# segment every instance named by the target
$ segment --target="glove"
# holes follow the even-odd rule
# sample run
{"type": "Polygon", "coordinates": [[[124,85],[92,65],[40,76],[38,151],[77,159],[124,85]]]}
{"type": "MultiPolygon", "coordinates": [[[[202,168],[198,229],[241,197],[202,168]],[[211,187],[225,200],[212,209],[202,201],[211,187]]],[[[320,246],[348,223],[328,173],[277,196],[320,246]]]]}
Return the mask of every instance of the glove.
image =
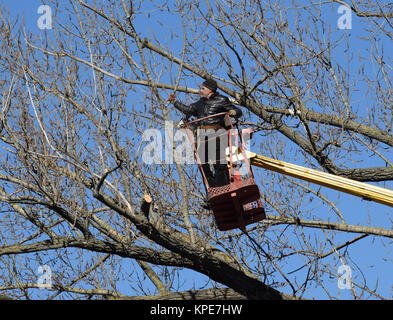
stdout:
{"type": "Polygon", "coordinates": [[[184,128],[186,123],[185,119],[181,119],[177,125],[175,126],[179,129],[184,128]]]}
{"type": "Polygon", "coordinates": [[[171,93],[168,98],[168,100],[169,102],[174,103],[176,101],[176,97],[174,93],[171,93]]]}
{"type": "Polygon", "coordinates": [[[236,110],[232,109],[233,110],[230,110],[228,114],[230,115],[228,116],[236,117],[237,113],[236,110]]]}

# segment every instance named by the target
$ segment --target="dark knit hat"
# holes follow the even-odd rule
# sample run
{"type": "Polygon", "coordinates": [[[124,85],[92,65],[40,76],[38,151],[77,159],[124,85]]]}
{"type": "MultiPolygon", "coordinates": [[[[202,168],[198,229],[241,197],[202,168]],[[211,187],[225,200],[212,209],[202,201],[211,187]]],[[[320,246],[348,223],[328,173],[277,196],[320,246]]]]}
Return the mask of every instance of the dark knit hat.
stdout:
{"type": "Polygon", "coordinates": [[[202,85],[214,92],[216,92],[217,88],[217,82],[215,80],[211,79],[208,79],[202,83],[202,85]]]}

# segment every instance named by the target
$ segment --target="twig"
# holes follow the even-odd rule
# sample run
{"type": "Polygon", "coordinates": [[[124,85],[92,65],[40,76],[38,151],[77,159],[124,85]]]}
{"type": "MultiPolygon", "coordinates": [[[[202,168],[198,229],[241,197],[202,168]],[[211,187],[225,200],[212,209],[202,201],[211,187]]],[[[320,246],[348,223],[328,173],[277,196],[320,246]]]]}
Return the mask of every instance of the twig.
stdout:
{"type": "Polygon", "coordinates": [[[293,296],[295,296],[296,291],[293,285],[292,284],[282,271],[277,264],[267,252],[262,248],[260,244],[255,241],[249,234],[246,230],[242,230],[243,233],[257,246],[270,261],[275,267],[277,270],[289,285],[291,288],[293,292],[293,296]]]}
{"type": "Polygon", "coordinates": [[[117,166],[112,169],[107,170],[101,177],[95,189],[95,193],[98,194],[99,194],[101,187],[108,175],[120,168],[122,166],[123,162],[122,160],[119,160],[117,166]]]}
{"type": "Polygon", "coordinates": [[[40,119],[39,118],[38,113],[33,100],[32,97],[31,92],[29,87],[29,83],[25,69],[22,67],[24,74],[24,76],[26,81],[26,85],[29,96],[30,101],[32,105],[37,121],[41,130],[44,135],[45,139],[52,150],[61,158],[62,158],[61,154],[57,151],[57,149],[53,147],[43,126],[40,119]]]}

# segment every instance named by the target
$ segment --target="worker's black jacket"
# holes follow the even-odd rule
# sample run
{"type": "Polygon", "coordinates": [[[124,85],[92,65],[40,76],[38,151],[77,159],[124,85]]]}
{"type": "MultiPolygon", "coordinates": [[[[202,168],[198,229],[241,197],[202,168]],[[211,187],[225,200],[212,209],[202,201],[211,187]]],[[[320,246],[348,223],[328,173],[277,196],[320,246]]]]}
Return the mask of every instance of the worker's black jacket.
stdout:
{"type": "MultiPolygon", "coordinates": [[[[236,118],[242,117],[242,111],[238,108],[231,104],[228,98],[217,93],[216,93],[208,99],[206,98],[202,98],[196,102],[191,104],[187,106],[181,102],[177,101],[174,102],[174,106],[188,116],[194,116],[198,118],[201,118],[224,112],[228,112],[232,109],[236,111],[236,118]]],[[[224,127],[224,117],[218,116],[220,117],[215,117],[209,118],[198,123],[198,125],[214,125],[218,124],[224,127]]]]}

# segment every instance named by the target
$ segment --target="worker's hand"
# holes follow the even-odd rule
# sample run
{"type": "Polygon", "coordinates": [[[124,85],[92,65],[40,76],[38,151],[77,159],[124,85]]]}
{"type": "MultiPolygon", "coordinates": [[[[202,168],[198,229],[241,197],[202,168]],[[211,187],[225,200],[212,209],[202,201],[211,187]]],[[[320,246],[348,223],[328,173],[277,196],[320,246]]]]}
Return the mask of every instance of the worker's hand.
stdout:
{"type": "Polygon", "coordinates": [[[236,117],[237,113],[236,110],[232,109],[233,110],[230,110],[228,114],[230,115],[228,116],[236,117]]]}
{"type": "Polygon", "coordinates": [[[181,119],[177,125],[175,126],[179,129],[184,128],[186,123],[185,119],[181,119]]]}
{"type": "Polygon", "coordinates": [[[168,98],[168,101],[172,103],[176,101],[176,97],[174,93],[171,93],[168,98]]]}

